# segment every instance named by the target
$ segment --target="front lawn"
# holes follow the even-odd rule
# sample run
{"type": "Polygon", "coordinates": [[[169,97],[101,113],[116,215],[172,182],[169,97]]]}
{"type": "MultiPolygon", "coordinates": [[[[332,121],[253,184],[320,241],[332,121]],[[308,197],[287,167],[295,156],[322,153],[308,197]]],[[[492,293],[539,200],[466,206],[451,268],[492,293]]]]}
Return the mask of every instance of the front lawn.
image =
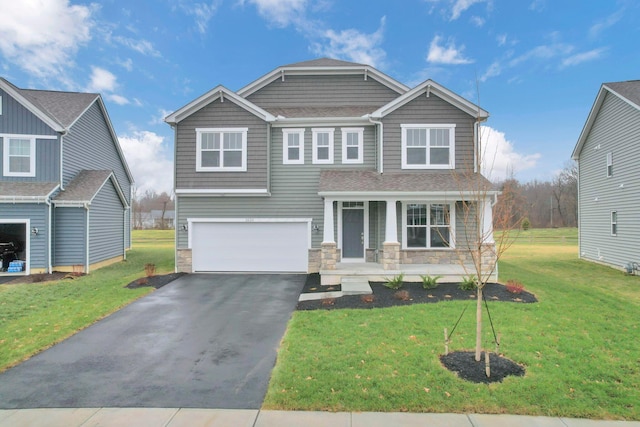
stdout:
{"type": "Polygon", "coordinates": [[[133,232],[133,249],[127,253],[127,260],[92,272],[87,276],[75,279],[67,279],[51,282],[11,285],[0,285],[0,372],[70,336],[151,291],[151,288],[128,289],[123,287],[135,279],[145,275],[144,265],[153,262],[156,266],[156,274],[173,273],[173,231],[137,231],[133,232]]]}
{"type": "MultiPolygon", "coordinates": [[[[505,255],[499,266],[501,280],[518,279],[540,302],[533,304],[488,302],[496,328],[502,334],[501,351],[505,356],[523,365],[527,371],[524,377],[508,377],[504,382],[487,385],[463,381],[441,366],[438,356],[444,352],[443,327],[452,328],[465,306],[470,305],[453,337],[450,350],[472,349],[474,344],[474,301],[457,301],[368,310],[301,311],[294,313],[281,347],[264,405],[265,409],[323,410],[336,411],[382,411],[502,413],[611,419],[640,419],[640,348],[638,318],[640,302],[640,277],[631,277],[613,269],[577,260],[577,246],[561,235],[572,236],[570,229],[542,233],[550,242],[533,243],[521,238],[505,255]]],[[[492,335],[485,316],[485,345],[492,348],[492,335]]]]}

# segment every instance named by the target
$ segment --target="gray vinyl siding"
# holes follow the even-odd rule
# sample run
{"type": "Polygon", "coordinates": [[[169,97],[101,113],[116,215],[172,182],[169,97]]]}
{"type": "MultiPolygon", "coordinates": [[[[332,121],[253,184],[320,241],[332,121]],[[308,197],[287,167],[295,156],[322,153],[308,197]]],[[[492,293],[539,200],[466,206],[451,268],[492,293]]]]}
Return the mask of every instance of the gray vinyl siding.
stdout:
{"type": "Polygon", "coordinates": [[[54,209],[54,225],[55,223],[53,245],[54,249],[53,265],[58,266],[85,265],[86,251],[86,210],[82,207],[63,207],[54,209]]]}
{"type": "Polygon", "coordinates": [[[124,208],[116,191],[111,180],[108,180],[91,203],[89,214],[89,248],[90,264],[95,263],[123,255],[124,241],[124,208]]]}
{"type": "Polygon", "coordinates": [[[455,124],[455,167],[457,171],[473,170],[474,161],[473,138],[473,126],[476,119],[433,94],[428,97],[421,95],[384,117],[382,121],[384,125],[384,172],[397,172],[402,171],[407,173],[424,172],[424,169],[416,170],[402,170],[401,165],[401,124],[455,124]]]}
{"type": "Polygon", "coordinates": [[[176,135],[176,189],[240,189],[244,188],[257,189],[267,189],[268,127],[266,122],[227,99],[222,102],[218,99],[209,104],[182,121],[178,125],[176,135]],[[196,128],[239,128],[248,128],[247,139],[247,172],[196,172],[196,128]]]}
{"type": "Polygon", "coordinates": [[[640,112],[614,95],[607,93],[580,154],[579,163],[579,210],[580,256],[585,259],[602,262],[619,267],[631,261],[640,263],[640,205],[637,198],[640,193],[640,180],[638,176],[640,157],[640,150],[637,145],[640,140],[640,112]],[[617,211],[617,236],[612,236],[610,224],[611,211],[617,211]],[[613,177],[607,177],[607,153],[613,153],[613,177]]]}
{"type": "Polygon", "coordinates": [[[29,229],[27,238],[30,239],[30,268],[47,268],[47,240],[48,218],[49,213],[47,204],[43,204],[22,203],[12,204],[4,203],[0,205],[0,224],[5,219],[29,219],[31,228],[38,228],[38,235],[31,234],[29,229]]]}
{"type": "Polygon", "coordinates": [[[38,182],[59,182],[60,176],[60,146],[59,139],[52,140],[50,139],[36,139],[36,177],[10,177],[4,176],[2,157],[5,143],[4,138],[0,137],[0,180],[5,181],[38,182]]]}
{"type": "Polygon", "coordinates": [[[369,76],[366,81],[363,75],[317,76],[300,76],[288,75],[283,82],[280,77],[246,98],[250,101],[264,108],[273,107],[333,106],[367,106],[378,107],[384,105],[400,95],[369,76]]]}
{"type": "Polygon", "coordinates": [[[0,133],[15,134],[40,135],[56,135],[55,131],[32,113],[26,108],[1,89],[0,94],[2,98],[2,114],[0,114],[0,133]]]}

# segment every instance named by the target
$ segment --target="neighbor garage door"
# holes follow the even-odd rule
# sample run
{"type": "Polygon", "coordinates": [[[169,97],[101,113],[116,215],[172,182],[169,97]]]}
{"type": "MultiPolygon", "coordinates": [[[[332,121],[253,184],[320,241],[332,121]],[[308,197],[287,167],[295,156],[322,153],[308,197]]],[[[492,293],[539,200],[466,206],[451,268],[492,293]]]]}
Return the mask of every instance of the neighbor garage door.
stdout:
{"type": "Polygon", "coordinates": [[[261,220],[263,222],[192,222],[190,228],[193,272],[308,272],[309,222],[281,222],[261,220]]]}

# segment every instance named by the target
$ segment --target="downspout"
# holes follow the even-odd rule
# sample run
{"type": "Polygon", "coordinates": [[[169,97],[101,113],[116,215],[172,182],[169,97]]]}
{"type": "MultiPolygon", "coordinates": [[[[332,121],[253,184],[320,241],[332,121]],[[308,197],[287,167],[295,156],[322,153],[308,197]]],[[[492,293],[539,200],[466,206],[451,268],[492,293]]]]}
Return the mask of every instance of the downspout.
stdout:
{"type": "Polygon", "coordinates": [[[60,186],[60,190],[64,192],[64,187],[63,183],[64,179],[63,173],[64,167],[63,169],[64,148],[63,150],[64,140],[64,136],[68,133],[66,130],[61,133],[60,138],[60,169],[59,173],[60,177],[59,176],[60,186]]]}
{"type": "Polygon", "coordinates": [[[130,208],[125,208],[123,218],[123,259],[126,260],[126,247],[127,223],[127,216],[126,214],[129,209],[130,208]]]}
{"type": "Polygon", "coordinates": [[[177,273],[178,271],[178,257],[177,253],[178,247],[178,236],[179,228],[178,224],[180,216],[179,213],[178,199],[179,199],[178,195],[176,191],[177,185],[177,169],[176,165],[177,159],[177,124],[172,124],[171,126],[174,131],[174,175],[173,179],[174,199],[174,208],[175,212],[174,217],[174,272],[177,273]]]}
{"type": "Polygon", "coordinates": [[[48,216],[47,239],[48,253],[47,267],[48,269],[48,274],[52,274],[52,210],[52,205],[51,201],[47,199],[45,202],[48,206],[49,213],[48,216]]]}
{"type": "Polygon", "coordinates": [[[267,123],[267,193],[271,195],[271,150],[272,138],[271,140],[272,127],[271,123],[267,123]]]}
{"type": "Polygon", "coordinates": [[[474,159],[474,173],[476,173],[480,170],[479,163],[480,165],[479,156],[479,148],[480,144],[479,135],[479,120],[475,120],[473,129],[474,147],[474,153],[473,151],[474,159]]]}
{"type": "Polygon", "coordinates": [[[89,257],[90,230],[90,217],[89,219],[90,213],[88,205],[89,204],[85,204],[84,207],[86,211],[86,233],[85,231],[86,236],[85,267],[85,274],[89,275],[89,266],[90,262],[89,257]]]}
{"type": "Polygon", "coordinates": [[[580,259],[582,258],[581,235],[581,217],[580,213],[581,209],[580,199],[580,163],[579,158],[576,159],[577,167],[577,217],[578,237],[578,258],[580,259]]]}
{"type": "Polygon", "coordinates": [[[380,130],[379,134],[378,143],[378,172],[382,175],[384,166],[383,159],[383,123],[380,121],[376,121],[372,119],[371,115],[367,115],[369,122],[373,124],[378,125],[380,130]]]}

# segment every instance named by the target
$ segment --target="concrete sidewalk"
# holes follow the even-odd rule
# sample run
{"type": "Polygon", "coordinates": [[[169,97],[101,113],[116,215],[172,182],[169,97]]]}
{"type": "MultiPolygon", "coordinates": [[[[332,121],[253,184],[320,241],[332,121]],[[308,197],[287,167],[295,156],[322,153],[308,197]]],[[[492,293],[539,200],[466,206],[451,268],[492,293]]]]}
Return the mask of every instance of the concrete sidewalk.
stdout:
{"type": "Polygon", "coordinates": [[[273,411],[251,410],[164,408],[82,408],[80,409],[34,409],[0,410],[0,427],[80,427],[99,426],[122,427],[134,426],[139,427],[243,427],[292,427],[296,426],[311,427],[385,427],[389,426],[410,427],[418,426],[441,427],[640,427],[640,421],[604,421],[551,417],[474,414],[426,414],[404,413],[341,412],[337,413],[325,412],[273,411]]]}

